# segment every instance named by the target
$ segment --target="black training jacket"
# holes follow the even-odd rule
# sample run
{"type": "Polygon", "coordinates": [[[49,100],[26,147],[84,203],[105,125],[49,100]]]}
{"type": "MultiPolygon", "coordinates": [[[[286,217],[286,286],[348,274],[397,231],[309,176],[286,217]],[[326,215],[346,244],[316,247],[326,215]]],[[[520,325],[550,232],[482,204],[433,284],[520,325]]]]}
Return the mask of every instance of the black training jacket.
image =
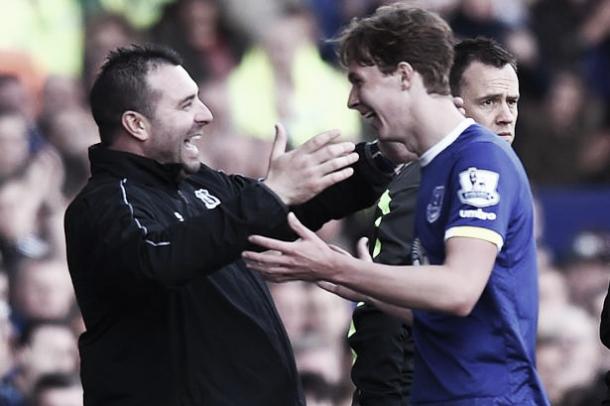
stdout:
{"type": "MultiPolygon", "coordinates": [[[[349,338],[349,344],[357,355],[350,375],[356,387],[353,403],[360,406],[408,406],[413,378],[414,345],[410,328],[404,321],[383,312],[368,303],[357,307],[353,315],[354,332],[349,338]]],[[[417,192],[420,181],[420,167],[418,161],[405,166],[394,178],[388,187],[387,194],[381,199],[375,212],[375,227],[371,233],[370,244],[371,255],[377,245],[380,250],[374,258],[374,262],[391,265],[410,265],[412,246],[414,235],[414,222],[417,192]]]]}
{"type": "MultiPolygon", "coordinates": [[[[284,406],[304,404],[290,344],[265,283],[258,274],[249,271],[239,259],[241,252],[248,246],[247,237],[253,233],[288,237],[286,218],[288,210],[269,189],[255,180],[216,171],[203,165],[197,174],[180,181],[178,165],[164,165],[140,156],[108,149],[98,145],[89,150],[92,178],[67,209],[65,223],[69,269],[86,328],[79,340],[82,379],[86,406],[135,405],[213,405],[284,406]]],[[[361,144],[356,148],[361,157],[351,178],[329,189],[300,207],[292,208],[303,222],[314,229],[326,221],[371,205],[389,182],[390,176],[378,170],[367,145],[361,144]]]]}

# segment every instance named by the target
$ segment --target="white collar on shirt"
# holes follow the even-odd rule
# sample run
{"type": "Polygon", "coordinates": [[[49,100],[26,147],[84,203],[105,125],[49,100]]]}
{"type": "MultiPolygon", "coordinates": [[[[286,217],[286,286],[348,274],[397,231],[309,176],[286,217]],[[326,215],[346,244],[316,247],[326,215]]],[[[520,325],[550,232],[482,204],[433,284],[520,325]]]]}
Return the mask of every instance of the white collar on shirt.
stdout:
{"type": "Polygon", "coordinates": [[[421,167],[423,167],[430,163],[434,158],[454,142],[461,134],[465,130],[471,125],[475,123],[473,119],[467,118],[462,121],[450,132],[437,143],[423,153],[419,159],[421,167]]]}

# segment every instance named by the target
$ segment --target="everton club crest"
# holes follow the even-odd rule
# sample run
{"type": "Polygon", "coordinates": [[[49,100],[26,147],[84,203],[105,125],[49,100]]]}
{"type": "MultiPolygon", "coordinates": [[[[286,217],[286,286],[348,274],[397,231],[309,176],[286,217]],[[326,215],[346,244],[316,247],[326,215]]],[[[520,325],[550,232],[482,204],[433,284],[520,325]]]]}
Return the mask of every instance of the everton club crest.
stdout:
{"type": "Polygon", "coordinates": [[[433,190],[431,199],[426,208],[426,218],[429,223],[433,223],[440,217],[443,201],[445,190],[445,186],[436,186],[433,190]]]}

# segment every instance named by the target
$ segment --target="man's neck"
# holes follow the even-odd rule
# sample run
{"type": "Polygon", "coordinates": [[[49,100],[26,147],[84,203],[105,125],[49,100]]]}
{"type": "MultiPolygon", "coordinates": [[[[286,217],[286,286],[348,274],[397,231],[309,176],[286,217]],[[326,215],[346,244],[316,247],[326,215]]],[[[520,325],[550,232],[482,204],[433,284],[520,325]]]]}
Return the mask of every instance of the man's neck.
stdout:
{"type": "Polygon", "coordinates": [[[135,155],[146,156],[143,150],[141,143],[136,142],[132,140],[128,137],[119,135],[113,142],[113,143],[107,146],[108,149],[113,150],[127,152],[135,155]]]}
{"type": "Polygon", "coordinates": [[[420,156],[447,136],[465,117],[456,108],[450,96],[430,95],[429,97],[423,98],[422,102],[415,105],[416,113],[416,125],[414,129],[413,138],[414,143],[413,150],[420,156]]]}

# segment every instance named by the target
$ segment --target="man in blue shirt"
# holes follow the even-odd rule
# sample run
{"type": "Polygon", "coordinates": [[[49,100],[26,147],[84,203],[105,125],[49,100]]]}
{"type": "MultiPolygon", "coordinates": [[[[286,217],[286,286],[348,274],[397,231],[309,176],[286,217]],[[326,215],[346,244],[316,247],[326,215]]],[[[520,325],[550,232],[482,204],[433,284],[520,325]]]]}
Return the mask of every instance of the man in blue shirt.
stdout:
{"type": "MultiPolygon", "coordinates": [[[[409,406],[413,376],[414,345],[410,325],[401,318],[385,312],[358,296],[347,294],[344,298],[359,302],[353,313],[353,327],[350,331],[349,343],[355,355],[351,373],[352,381],[356,387],[353,400],[355,406],[409,406]]],[[[464,108],[466,115],[497,134],[508,142],[512,143],[518,113],[519,83],[515,57],[494,40],[480,37],[475,39],[465,39],[454,47],[455,55],[450,74],[450,84],[453,95],[461,99],[455,102],[464,108]]],[[[374,227],[370,237],[369,252],[374,262],[392,265],[411,265],[411,249],[414,237],[414,222],[416,201],[420,180],[420,163],[408,154],[402,143],[380,143],[386,155],[400,162],[409,162],[400,168],[378,203],[375,214],[374,227]]]]}
{"type": "Polygon", "coordinates": [[[412,318],[416,352],[412,404],[463,406],[508,404],[547,405],[548,401],[535,368],[535,341],[538,301],[531,191],[523,167],[509,145],[492,132],[463,117],[453,103],[449,88],[449,72],[453,58],[452,33],[446,23],[434,14],[418,9],[397,5],[379,8],[372,17],[354,21],[342,34],[340,55],[352,84],[348,105],[362,114],[377,131],[380,140],[400,142],[419,156],[422,178],[418,196],[413,257],[415,266],[394,266],[379,264],[341,254],[327,245],[290,214],[288,221],[301,238],[293,243],[257,236],[250,237],[251,242],[276,252],[247,252],[243,254],[249,266],[275,281],[298,279],[332,282],[338,291],[346,288],[366,296],[368,301],[396,314],[412,318]]]}

